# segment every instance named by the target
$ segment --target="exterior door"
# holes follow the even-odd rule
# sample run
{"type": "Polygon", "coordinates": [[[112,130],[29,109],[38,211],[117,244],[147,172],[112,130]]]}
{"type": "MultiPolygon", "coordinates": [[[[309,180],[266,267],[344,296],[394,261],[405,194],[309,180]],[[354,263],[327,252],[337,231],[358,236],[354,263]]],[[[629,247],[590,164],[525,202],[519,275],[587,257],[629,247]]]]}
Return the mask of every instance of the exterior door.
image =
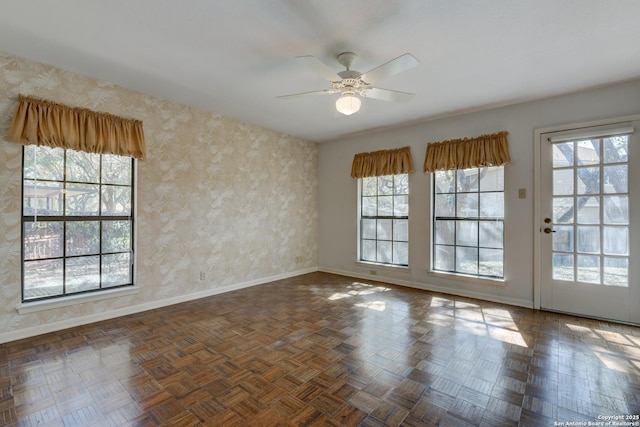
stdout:
{"type": "Polygon", "coordinates": [[[549,310],[632,323],[640,323],[640,179],[640,121],[629,121],[600,126],[540,134],[539,256],[540,308],[549,310]]]}

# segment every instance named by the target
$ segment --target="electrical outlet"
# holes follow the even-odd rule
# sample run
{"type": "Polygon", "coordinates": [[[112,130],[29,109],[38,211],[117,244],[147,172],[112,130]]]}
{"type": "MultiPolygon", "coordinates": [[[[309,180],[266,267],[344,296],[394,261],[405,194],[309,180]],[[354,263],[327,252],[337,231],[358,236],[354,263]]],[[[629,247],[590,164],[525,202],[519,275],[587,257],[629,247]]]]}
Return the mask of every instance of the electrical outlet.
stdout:
{"type": "Polygon", "coordinates": [[[370,274],[373,275],[377,275],[377,271],[375,270],[370,270],[370,274]]]}
{"type": "Polygon", "coordinates": [[[521,199],[526,199],[526,188],[520,188],[518,191],[518,198],[521,199]]]}
{"type": "Polygon", "coordinates": [[[301,256],[296,256],[295,259],[295,263],[298,264],[303,262],[303,257],[301,256]]]}
{"type": "Polygon", "coordinates": [[[206,273],[204,271],[200,271],[200,281],[204,281],[206,277],[206,273]]]}

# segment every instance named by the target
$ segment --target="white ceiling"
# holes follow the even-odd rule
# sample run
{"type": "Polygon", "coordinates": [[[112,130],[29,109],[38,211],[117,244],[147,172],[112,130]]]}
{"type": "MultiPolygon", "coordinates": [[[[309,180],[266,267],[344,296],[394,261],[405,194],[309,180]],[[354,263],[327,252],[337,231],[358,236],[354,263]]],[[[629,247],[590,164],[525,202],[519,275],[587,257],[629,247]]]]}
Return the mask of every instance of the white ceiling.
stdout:
{"type": "Polygon", "coordinates": [[[172,0],[3,0],[0,4],[0,51],[13,54],[118,84],[143,92],[318,142],[336,139],[347,135],[459,113],[536,99],[640,77],[640,0],[172,0]],[[353,68],[363,73],[408,51],[421,61],[420,66],[382,81],[375,86],[417,94],[408,104],[397,104],[365,98],[361,112],[349,117],[339,115],[334,108],[335,94],[283,100],[275,99],[279,95],[331,88],[326,80],[294,60],[297,55],[314,55],[337,72],[343,70],[334,57],[344,51],[356,51],[360,58],[353,68]]]}

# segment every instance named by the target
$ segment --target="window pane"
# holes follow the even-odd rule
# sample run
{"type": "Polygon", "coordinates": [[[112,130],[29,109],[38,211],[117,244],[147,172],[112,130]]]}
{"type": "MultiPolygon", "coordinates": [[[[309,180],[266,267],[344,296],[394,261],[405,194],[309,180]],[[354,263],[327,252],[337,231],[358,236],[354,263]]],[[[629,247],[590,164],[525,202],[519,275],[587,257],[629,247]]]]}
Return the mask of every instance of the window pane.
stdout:
{"type": "Polygon", "coordinates": [[[408,183],[409,177],[408,179],[408,174],[399,174],[394,176],[394,194],[399,195],[408,195],[409,188],[408,183]]]}
{"type": "Polygon", "coordinates": [[[559,168],[564,167],[573,166],[574,163],[573,158],[574,151],[573,150],[573,144],[575,144],[572,141],[563,143],[553,144],[553,168],[559,168]]]}
{"type": "Polygon", "coordinates": [[[377,178],[375,177],[369,177],[365,178],[362,178],[362,195],[365,196],[376,196],[377,192],[377,178]]]}
{"type": "Polygon", "coordinates": [[[455,175],[454,171],[449,170],[447,171],[439,171],[435,172],[434,176],[435,182],[435,189],[436,193],[451,193],[455,192],[455,175]]]}
{"type": "Polygon", "coordinates": [[[479,169],[475,168],[471,169],[459,170],[456,171],[457,179],[457,190],[460,194],[460,192],[478,192],[479,173],[479,169]]]}
{"type": "Polygon", "coordinates": [[[456,244],[466,246],[478,246],[478,221],[456,221],[456,244]]]}
{"type": "Polygon", "coordinates": [[[455,246],[444,246],[436,245],[435,250],[434,265],[434,269],[438,270],[449,271],[454,271],[455,250],[455,246]]]}
{"type": "Polygon", "coordinates": [[[86,255],[99,254],[100,250],[100,225],[98,221],[71,221],[67,223],[66,230],[66,255],[69,256],[86,255]]]}
{"type": "Polygon", "coordinates": [[[128,157],[104,154],[106,155],[102,155],[102,184],[112,184],[131,185],[132,181],[131,173],[132,171],[132,159],[128,157]]]}
{"type": "Polygon", "coordinates": [[[66,263],[66,293],[73,293],[96,289],[100,288],[100,256],[90,256],[88,257],[69,258],[66,263]]]}
{"type": "Polygon", "coordinates": [[[628,227],[603,227],[603,253],[610,255],[628,255],[629,253],[628,227]]]}
{"type": "Polygon", "coordinates": [[[56,260],[30,261],[24,263],[24,281],[23,288],[25,300],[45,297],[59,295],[63,294],[63,262],[61,258],[56,260]]]}
{"type": "Polygon", "coordinates": [[[24,222],[24,259],[28,260],[61,257],[63,256],[63,222],[58,222],[41,221],[37,222],[24,222]]]}
{"type": "Polygon", "coordinates": [[[393,263],[401,265],[408,265],[408,243],[404,242],[393,242],[393,263]]]}
{"type": "Polygon", "coordinates": [[[439,220],[435,222],[435,243],[440,244],[455,245],[455,221],[445,221],[439,220]]]}
{"type": "Polygon", "coordinates": [[[600,282],[600,257],[596,256],[577,255],[577,280],[581,282],[599,284],[600,282]]]}
{"type": "Polygon", "coordinates": [[[392,242],[388,241],[382,241],[378,240],[377,245],[377,262],[386,263],[392,263],[392,242]]]}
{"type": "Polygon", "coordinates": [[[362,225],[361,234],[363,239],[375,239],[376,237],[376,220],[374,219],[363,219],[362,221],[362,225]]]}
{"type": "Polygon", "coordinates": [[[24,178],[32,179],[62,181],[64,178],[64,150],[59,148],[52,148],[41,146],[30,145],[24,147],[24,178]]]}
{"type": "Polygon", "coordinates": [[[103,287],[109,287],[130,284],[132,283],[130,254],[128,253],[121,254],[105,255],[102,258],[102,277],[103,281],[102,283],[103,287]]]}
{"type": "Polygon", "coordinates": [[[63,212],[63,184],[60,182],[48,182],[28,180],[24,180],[23,187],[23,215],[34,216],[32,215],[45,216],[61,216],[63,212]]]}
{"type": "Polygon", "coordinates": [[[363,261],[367,261],[376,262],[376,240],[362,240],[362,252],[361,257],[363,261]]]}
{"type": "Polygon", "coordinates": [[[67,150],[66,169],[66,180],[70,181],[92,183],[100,183],[100,154],[95,154],[71,150],[67,150]]]}
{"type": "Polygon", "coordinates": [[[98,215],[99,211],[99,198],[98,185],[84,184],[67,184],[66,193],[66,207],[65,212],[67,216],[89,216],[98,215]]]}
{"type": "Polygon", "coordinates": [[[478,275],[478,251],[476,248],[456,247],[456,271],[465,274],[478,275]]]}
{"type": "Polygon", "coordinates": [[[408,227],[408,220],[403,219],[399,220],[393,220],[393,241],[401,241],[406,242],[409,240],[408,227]]]}
{"type": "Polygon", "coordinates": [[[577,229],[577,252],[586,253],[600,253],[600,228],[595,226],[578,226],[577,229]]]}
{"type": "Polygon", "coordinates": [[[628,203],[628,196],[604,196],[604,224],[629,224],[628,203]]]}
{"type": "Polygon", "coordinates": [[[489,249],[479,248],[479,274],[487,276],[499,277],[503,277],[503,251],[500,249],[489,249]]]}
{"type": "Polygon", "coordinates": [[[574,192],[574,180],[573,169],[561,169],[553,171],[553,195],[572,195],[574,192]]]}
{"type": "Polygon", "coordinates": [[[482,192],[495,191],[504,192],[504,179],[503,168],[490,167],[488,168],[480,168],[480,191],[482,192]]]}
{"type": "Polygon", "coordinates": [[[576,142],[575,145],[577,149],[576,154],[577,160],[577,164],[588,165],[600,164],[599,147],[599,139],[592,139],[590,140],[581,140],[576,142]]]}
{"type": "Polygon", "coordinates": [[[603,166],[604,180],[604,193],[624,193],[628,192],[628,169],[627,165],[618,165],[614,166],[603,166]]]}
{"type": "Polygon", "coordinates": [[[487,248],[503,248],[503,221],[480,221],[479,224],[479,246],[487,248]]]}
{"type": "Polygon", "coordinates": [[[378,196],[378,216],[393,216],[393,196],[378,196]]]}
{"type": "Polygon", "coordinates": [[[604,163],[628,162],[628,136],[624,135],[625,136],[617,136],[603,139],[604,159],[604,163]]]}
{"type": "Polygon", "coordinates": [[[455,194],[437,194],[435,197],[435,206],[434,208],[436,217],[455,217],[455,194]]]}
{"type": "Polygon", "coordinates": [[[470,194],[458,194],[457,197],[456,215],[459,217],[469,218],[478,216],[478,193],[472,193],[470,194]]]}
{"type": "Polygon", "coordinates": [[[392,240],[392,220],[388,219],[381,219],[377,221],[377,239],[386,240],[392,240]]]}
{"type": "Polygon", "coordinates": [[[574,198],[553,198],[553,222],[557,224],[570,224],[574,222],[574,198]]]}
{"type": "Polygon", "coordinates": [[[577,222],[580,224],[600,224],[600,196],[595,197],[578,197],[578,217],[577,222]]]}
{"type": "Polygon", "coordinates": [[[574,247],[573,230],[573,226],[555,226],[555,233],[552,234],[552,247],[553,251],[572,252],[574,247]]]}
{"type": "Polygon", "coordinates": [[[394,188],[394,182],[393,175],[388,175],[386,176],[382,176],[378,177],[378,195],[392,195],[394,188]]]}
{"type": "Polygon", "coordinates": [[[488,193],[480,193],[480,217],[500,218],[504,217],[504,197],[503,193],[493,192],[488,193]]]}
{"type": "Polygon", "coordinates": [[[628,287],[628,258],[622,258],[604,257],[603,285],[628,287]]]}
{"type": "Polygon", "coordinates": [[[573,255],[565,254],[553,254],[553,279],[558,280],[574,281],[574,259],[573,255]]]}
{"type": "Polygon", "coordinates": [[[377,197],[373,196],[375,197],[363,197],[362,200],[362,216],[376,216],[377,214],[377,197]]]}
{"type": "Polygon", "coordinates": [[[408,216],[408,196],[405,195],[397,196],[398,195],[394,196],[394,211],[393,215],[396,216],[408,216]]]}
{"type": "Polygon", "coordinates": [[[131,187],[102,186],[102,215],[120,215],[127,216],[131,215],[131,187]]]}
{"type": "Polygon", "coordinates": [[[130,221],[104,221],[102,224],[102,253],[123,252],[131,251],[131,238],[130,221]]]}
{"type": "Polygon", "coordinates": [[[600,173],[599,168],[595,167],[584,167],[580,168],[576,168],[577,178],[577,189],[576,194],[596,194],[600,193],[600,173]]]}

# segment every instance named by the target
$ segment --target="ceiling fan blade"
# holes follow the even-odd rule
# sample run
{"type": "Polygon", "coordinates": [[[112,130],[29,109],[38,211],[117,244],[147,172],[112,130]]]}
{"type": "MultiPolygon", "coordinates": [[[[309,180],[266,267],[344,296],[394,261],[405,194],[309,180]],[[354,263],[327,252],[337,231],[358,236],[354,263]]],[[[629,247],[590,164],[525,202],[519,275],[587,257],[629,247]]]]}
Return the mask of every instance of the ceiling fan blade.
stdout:
{"type": "Polygon", "coordinates": [[[329,89],[325,90],[321,90],[306,92],[293,94],[278,96],[275,98],[282,99],[286,99],[300,97],[310,95],[332,94],[337,92],[338,91],[332,89],[329,89]]]}
{"type": "Polygon", "coordinates": [[[420,62],[412,55],[408,53],[400,56],[361,75],[361,79],[370,84],[374,83],[383,79],[407,70],[417,66],[420,62]]]}
{"type": "Polygon", "coordinates": [[[334,72],[329,68],[322,62],[313,56],[297,56],[296,59],[322,76],[327,80],[332,82],[337,81],[341,81],[342,79],[338,74],[334,72]]]}
{"type": "Polygon", "coordinates": [[[364,97],[376,99],[386,101],[405,103],[409,101],[415,94],[411,93],[378,88],[370,88],[363,92],[362,95],[364,97]]]}

